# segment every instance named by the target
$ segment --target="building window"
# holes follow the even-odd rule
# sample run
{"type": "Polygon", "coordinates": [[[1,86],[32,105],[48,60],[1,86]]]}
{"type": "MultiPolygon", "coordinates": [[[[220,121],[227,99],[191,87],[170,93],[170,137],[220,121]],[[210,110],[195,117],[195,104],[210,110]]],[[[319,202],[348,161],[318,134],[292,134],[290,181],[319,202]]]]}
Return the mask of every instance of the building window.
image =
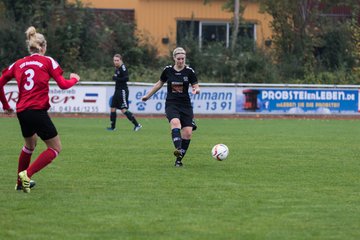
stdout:
{"type": "Polygon", "coordinates": [[[176,40],[178,44],[180,44],[184,41],[189,40],[198,40],[199,38],[198,34],[199,32],[199,21],[177,21],[177,31],[176,40]]]}
{"type": "MultiPolygon", "coordinates": [[[[231,31],[231,24],[228,22],[219,22],[197,21],[189,21],[177,20],[177,42],[180,46],[184,41],[191,39],[197,41],[198,41],[200,48],[205,46],[212,42],[222,42],[224,46],[229,47],[230,43],[231,31]]],[[[242,38],[251,39],[255,42],[255,25],[250,23],[240,26],[238,35],[240,39],[242,38]]]]}
{"type": "Polygon", "coordinates": [[[227,23],[204,22],[203,22],[200,22],[199,29],[199,46],[201,47],[213,42],[219,42],[223,43],[224,46],[228,47],[229,38],[229,24],[227,23]]]}

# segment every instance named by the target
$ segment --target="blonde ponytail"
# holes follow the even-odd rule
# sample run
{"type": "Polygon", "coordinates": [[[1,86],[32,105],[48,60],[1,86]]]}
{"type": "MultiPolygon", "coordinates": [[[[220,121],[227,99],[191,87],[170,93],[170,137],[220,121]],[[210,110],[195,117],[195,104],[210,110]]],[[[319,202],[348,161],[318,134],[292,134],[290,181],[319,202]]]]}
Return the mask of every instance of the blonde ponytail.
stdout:
{"type": "Polygon", "coordinates": [[[26,33],[27,40],[31,40],[29,39],[34,36],[36,34],[36,30],[35,27],[32,26],[28,28],[25,33],[26,33]]]}
{"type": "Polygon", "coordinates": [[[26,42],[28,47],[28,51],[31,53],[39,53],[41,48],[46,47],[46,41],[44,36],[36,31],[35,27],[31,26],[26,30],[25,35],[26,33],[26,42]]]}

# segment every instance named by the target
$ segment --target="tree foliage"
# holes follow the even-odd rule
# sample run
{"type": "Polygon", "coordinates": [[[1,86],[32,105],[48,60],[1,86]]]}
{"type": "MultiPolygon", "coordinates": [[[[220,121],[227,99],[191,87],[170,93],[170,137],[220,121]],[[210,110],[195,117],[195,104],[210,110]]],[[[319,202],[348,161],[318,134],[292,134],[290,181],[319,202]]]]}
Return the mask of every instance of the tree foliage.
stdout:
{"type": "Polygon", "coordinates": [[[353,32],[347,23],[353,19],[345,18],[331,14],[334,7],[340,6],[344,7],[348,6],[352,8],[358,5],[357,1],[343,1],[339,5],[339,1],[327,0],[296,0],[292,1],[282,0],[262,0],[261,4],[264,11],[274,17],[271,25],[273,32],[274,54],[276,61],[279,65],[279,70],[285,79],[301,79],[314,74],[324,71],[335,71],[342,69],[349,72],[355,65],[356,59],[349,53],[355,50],[351,36],[353,32]]]}
{"type": "MultiPolygon", "coordinates": [[[[238,21],[236,14],[241,16],[248,2],[256,2],[260,5],[263,12],[272,16],[273,20],[271,23],[272,33],[272,47],[269,54],[264,54],[272,59],[273,66],[273,70],[277,72],[277,77],[280,81],[293,82],[316,83],[350,83],[360,82],[356,78],[358,70],[360,50],[359,5],[358,0],[346,0],[342,1],[332,0],[296,0],[292,1],[282,0],[250,0],[246,1],[226,0],[224,8],[234,13],[234,27],[238,21]],[[352,17],[334,14],[334,9],[339,7],[343,9],[346,8],[352,12],[352,17]],[[239,3],[240,3],[240,11],[234,11],[239,3]],[[341,80],[330,77],[332,74],[341,80]]],[[[241,47],[244,41],[235,41],[232,38],[231,53],[231,58],[237,59],[239,55],[247,55],[241,47]]],[[[205,4],[213,0],[204,0],[205,4]]],[[[245,69],[238,65],[238,69],[245,69]]],[[[256,71],[262,71],[262,69],[257,68],[256,71]]],[[[253,51],[260,52],[259,48],[253,51]]],[[[241,77],[249,74],[240,74],[241,77]]],[[[232,28],[235,32],[236,27],[232,28]]]]}
{"type": "Polygon", "coordinates": [[[25,44],[25,30],[30,26],[35,26],[39,32],[44,34],[47,40],[48,46],[47,54],[52,56],[66,69],[70,71],[81,68],[90,68],[112,66],[112,56],[116,53],[121,53],[129,64],[143,64],[150,57],[156,58],[157,51],[145,42],[141,44],[134,33],[136,26],[132,23],[124,21],[120,15],[115,11],[110,11],[105,14],[97,14],[94,10],[83,5],[80,0],[71,3],[65,0],[35,0],[31,1],[25,0],[0,0],[1,19],[0,24],[0,65],[6,65],[27,54],[27,50],[25,44]]]}
{"type": "MultiPolygon", "coordinates": [[[[272,83],[278,82],[299,83],[359,83],[360,69],[360,47],[359,4],[357,0],[290,0],[227,0],[222,8],[234,14],[232,27],[233,31],[230,49],[216,42],[201,48],[190,31],[182,44],[187,50],[189,63],[197,71],[202,82],[239,82],[272,83]],[[272,46],[270,50],[256,47],[253,39],[239,37],[236,33],[237,24],[245,22],[242,16],[248,2],[258,2],[263,12],[272,16],[272,46]],[[352,11],[352,17],[334,17],[330,14],[335,6],[349,6],[352,11]]],[[[128,65],[133,76],[132,80],[153,81],[154,76],[158,77],[159,66],[171,63],[171,57],[159,58],[156,49],[146,34],[141,36],[141,42],[136,33],[136,25],[122,19],[116,10],[100,13],[82,4],[80,0],[70,2],[65,0],[0,0],[0,65],[6,66],[27,54],[24,31],[32,25],[46,36],[48,44],[48,55],[55,57],[66,71],[78,71],[82,69],[82,77],[86,80],[109,80],[109,70],[112,66],[112,56],[116,53],[121,53],[128,65]]],[[[206,3],[214,0],[203,0],[206,3]]]]}

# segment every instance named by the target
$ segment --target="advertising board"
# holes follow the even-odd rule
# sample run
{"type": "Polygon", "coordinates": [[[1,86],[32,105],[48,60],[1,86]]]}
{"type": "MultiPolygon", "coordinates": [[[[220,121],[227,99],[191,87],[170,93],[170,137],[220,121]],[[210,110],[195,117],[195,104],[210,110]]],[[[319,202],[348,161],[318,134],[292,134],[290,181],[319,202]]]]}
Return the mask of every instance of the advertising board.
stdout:
{"type": "MultiPolygon", "coordinates": [[[[359,89],[355,87],[353,88],[330,88],[314,87],[314,88],[279,86],[275,87],[245,86],[214,85],[202,86],[200,94],[193,95],[190,91],[189,94],[195,114],[208,114],[212,115],[221,114],[246,114],[250,113],[263,114],[346,114],[357,115],[360,111],[359,89]]],[[[48,112],[65,113],[108,113],[110,110],[110,104],[112,96],[114,92],[114,86],[110,84],[101,84],[93,85],[90,83],[75,86],[67,90],[61,90],[55,84],[50,85],[49,94],[51,107],[48,112]]],[[[129,84],[129,105],[131,112],[138,114],[164,114],[165,110],[166,87],[162,88],[156,93],[146,102],[142,102],[141,98],[151,89],[152,85],[146,84],[129,84]]],[[[18,90],[16,85],[12,84],[5,85],[5,94],[11,107],[15,109],[16,104],[18,97],[18,90]]]]}

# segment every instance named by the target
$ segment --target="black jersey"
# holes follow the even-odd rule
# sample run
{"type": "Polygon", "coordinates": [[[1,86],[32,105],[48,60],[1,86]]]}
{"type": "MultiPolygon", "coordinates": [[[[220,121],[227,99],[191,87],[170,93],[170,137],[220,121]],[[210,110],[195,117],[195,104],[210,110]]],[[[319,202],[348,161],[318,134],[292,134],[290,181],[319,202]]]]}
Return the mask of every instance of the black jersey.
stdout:
{"type": "Polygon", "coordinates": [[[129,77],[127,69],[125,65],[123,64],[119,67],[121,68],[115,68],[115,72],[112,79],[116,82],[116,84],[115,88],[118,90],[127,89],[127,83],[129,79],[129,77]]]}
{"type": "Polygon", "coordinates": [[[161,75],[160,79],[162,82],[167,83],[167,95],[166,102],[173,102],[190,105],[191,104],[189,94],[189,85],[197,84],[197,78],[195,73],[193,69],[187,66],[180,71],[177,71],[170,65],[165,67],[161,75]]]}

